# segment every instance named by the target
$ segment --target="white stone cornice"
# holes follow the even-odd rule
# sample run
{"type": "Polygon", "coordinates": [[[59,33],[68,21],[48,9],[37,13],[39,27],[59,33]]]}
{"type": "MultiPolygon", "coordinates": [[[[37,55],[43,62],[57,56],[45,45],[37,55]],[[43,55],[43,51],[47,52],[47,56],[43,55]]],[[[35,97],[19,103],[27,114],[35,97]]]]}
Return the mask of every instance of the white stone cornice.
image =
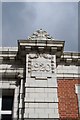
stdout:
{"type": "Polygon", "coordinates": [[[72,59],[70,58],[75,59],[80,59],[80,53],[74,52],[64,52],[61,57],[61,58],[68,59],[72,59]]]}
{"type": "Polygon", "coordinates": [[[0,47],[0,60],[5,60],[3,59],[10,60],[14,60],[17,55],[18,47],[0,47]]]}
{"type": "Polygon", "coordinates": [[[23,75],[23,68],[20,68],[20,69],[2,69],[0,70],[0,74],[2,77],[7,78],[8,77],[8,78],[18,78],[18,76],[20,74],[23,75]],[[19,73],[19,74],[18,74],[19,73]]]}
{"type": "Polygon", "coordinates": [[[61,56],[60,60],[57,61],[59,66],[59,64],[62,64],[70,65],[73,64],[79,66],[80,66],[80,53],[74,52],[64,52],[61,56]]]}
{"type": "Polygon", "coordinates": [[[0,47],[0,51],[18,51],[18,47],[0,47]]]}

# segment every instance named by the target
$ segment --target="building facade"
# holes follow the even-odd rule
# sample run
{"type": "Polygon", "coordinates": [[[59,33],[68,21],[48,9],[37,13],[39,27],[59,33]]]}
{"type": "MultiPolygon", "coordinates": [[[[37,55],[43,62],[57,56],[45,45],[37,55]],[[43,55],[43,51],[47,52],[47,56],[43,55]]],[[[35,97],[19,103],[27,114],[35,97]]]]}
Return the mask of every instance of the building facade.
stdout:
{"type": "Polygon", "coordinates": [[[0,119],[3,120],[55,120],[68,120],[70,119],[77,120],[79,119],[80,107],[80,74],[79,70],[80,62],[80,53],[68,52],[64,52],[64,41],[56,40],[51,37],[47,32],[40,29],[33,33],[32,36],[28,37],[28,39],[24,40],[18,40],[18,47],[4,47],[0,48],[0,77],[1,75],[0,84],[0,119]]]}

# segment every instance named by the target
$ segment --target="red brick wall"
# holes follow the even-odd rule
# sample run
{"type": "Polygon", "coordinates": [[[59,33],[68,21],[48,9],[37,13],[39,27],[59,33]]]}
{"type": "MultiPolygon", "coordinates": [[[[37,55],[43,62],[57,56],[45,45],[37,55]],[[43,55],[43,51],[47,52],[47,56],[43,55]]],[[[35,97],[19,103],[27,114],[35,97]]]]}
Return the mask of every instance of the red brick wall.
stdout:
{"type": "Polygon", "coordinates": [[[59,105],[59,110],[60,118],[73,118],[74,119],[78,117],[78,102],[77,95],[75,93],[75,84],[76,84],[80,83],[80,81],[78,80],[58,80],[58,91],[59,105]]]}

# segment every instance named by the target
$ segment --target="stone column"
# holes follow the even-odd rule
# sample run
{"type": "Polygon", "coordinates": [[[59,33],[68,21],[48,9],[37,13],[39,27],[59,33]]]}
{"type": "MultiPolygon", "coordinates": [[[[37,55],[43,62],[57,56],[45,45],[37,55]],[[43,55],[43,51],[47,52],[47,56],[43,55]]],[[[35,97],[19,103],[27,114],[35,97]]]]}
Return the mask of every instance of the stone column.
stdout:
{"type": "Polygon", "coordinates": [[[20,94],[19,100],[20,98],[19,107],[19,119],[22,120],[23,119],[23,115],[24,111],[23,112],[24,108],[24,83],[22,75],[21,77],[20,80],[21,78],[20,87],[20,92],[19,96],[20,94]]]}
{"type": "Polygon", "coordinates": [[[19,102],[18,104],[19,100],[18,102],[19,94],[19,86],[16,86],[15,90],[14,91],[14,98],[13,111],[13,120],[15,119],[16,120],[18,119],[18,106],[19,102]]]}
{"type": "Polygon", "coordinates": [[[2,102],[2,89],[0,89],[0,120],[1,120],[1,114],[2,102]]]}

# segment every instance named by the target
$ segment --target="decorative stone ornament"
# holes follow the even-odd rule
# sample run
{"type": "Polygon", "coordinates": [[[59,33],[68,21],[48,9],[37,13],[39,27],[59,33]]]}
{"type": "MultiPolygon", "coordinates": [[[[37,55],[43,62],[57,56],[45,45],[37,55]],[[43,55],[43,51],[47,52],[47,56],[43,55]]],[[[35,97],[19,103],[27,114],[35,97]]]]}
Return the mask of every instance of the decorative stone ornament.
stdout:
{"type": "Polygon", "coordinates": [[[72,116],[70,117],[74,119],[78,117],[78,113],[80,112],[80,93],[79,95],[80,89],[80,83],[79,78],[80,80],[80,74],[79,70],[80,66],[80,53],[66,52],[63,51],[64,45],[64,41],[61,41],[53,39],[47,32],[40,29],[33,33],[33,35],[29,37],[25,40],[18,40],[18,47],[0,47],[0,59],[1,63],[0,64],[0,97],[0,119],[3,119],[3,114],[5,117],[6,113],[10,117],[11,114],[13,120],[24,120],[22,119],[29,120],[57,120],[66,118],[72,116]],[[11,95],[12,99],[14,99],[13,104],[13,110],[7,111],[2,110],[3,95],[7,94],[5,95],[11,95]],[[66,101],[67,99],[67,103],[66,105],[66,101]]]}
{"type": "Polygon", "coordinates": [[[42,77],[40,78],[44,77],[43,78],[47,77],[45,78],[50,77],[51,77],[51,71],[53,74],[54,70],[54,59],[52,55],[46,54],[29,54],[29,59],[28,63],[29,61],[28,68],[30,73],[31,71],[31,76],[34,77],[42,77]]]}

